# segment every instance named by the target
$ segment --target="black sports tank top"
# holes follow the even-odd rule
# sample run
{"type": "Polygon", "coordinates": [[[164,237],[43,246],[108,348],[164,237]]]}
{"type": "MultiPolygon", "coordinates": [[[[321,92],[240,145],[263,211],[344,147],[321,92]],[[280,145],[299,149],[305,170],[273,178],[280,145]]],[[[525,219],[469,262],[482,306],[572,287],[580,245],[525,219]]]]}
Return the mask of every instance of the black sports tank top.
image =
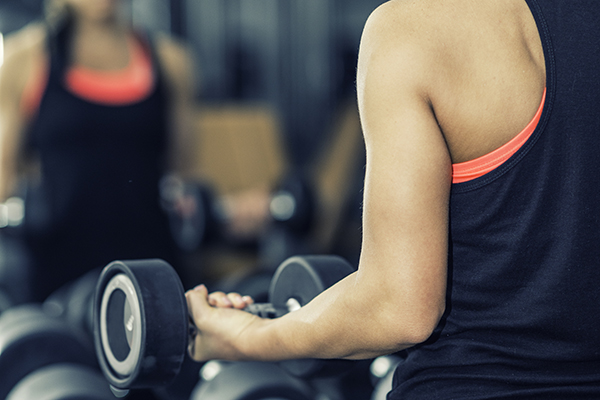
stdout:
{"type": "Polygon", "coordinates": [[[159,181],[163,172],[167,135],[167,97],[158,63],[150,45],[154,69],[155,86],[144,99],[124,105],[107,105],[88,100],[73,93],[65,85],[68,55],[69,30],[65,29],[51,43],[50,71],[37,114],[29,131],[29,148],[39,156],[41,167],[41,183],[26,195],[25,233],[34,255],[37,276],[45,276],[56,285],[94,268],[103,266],[114,259],[159,257],[172,259],[172,249],[165,216],[159,205],[159,181]]]}
{"type": "Polygon", "coordinates": [[[547,73],[547,96],[539,124],[525,144],[498,168],[474,180],[453,185],[450,202],[450,244],[447,310],[434,335],[425,343],[409,350],[407,358],[397,369],[390,399],[600,399],[600,200],[600,57],[600,36],[598,29],[600,2],[589,0],[526,0],[536,20],[544,49],[547,73]]]}

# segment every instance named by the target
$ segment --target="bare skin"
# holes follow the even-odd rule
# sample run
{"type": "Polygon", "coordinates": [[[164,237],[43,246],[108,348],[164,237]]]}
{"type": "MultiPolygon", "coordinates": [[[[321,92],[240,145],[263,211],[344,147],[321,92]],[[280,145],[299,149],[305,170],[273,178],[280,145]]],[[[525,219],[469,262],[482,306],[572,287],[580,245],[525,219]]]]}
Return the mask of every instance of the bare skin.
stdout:
{"type": "MultiPolygon", "coordinates": [[[[6,58],[0,72],[0,202],[14,194],[20,176],[32,172],[25,168],[32,161],[27,159],[23,149],[23,134],[30,120],[23,112],[20,102],[27,85],[41,73],[49,57],[46,42],[46,32],[41,24],[32,24],[6,38],[6,58]]],[[[74,10],[75,20],[72,50],[72,64],[96,70],[107,71],[123,69],[129,63],[129,51],[128,42],[133,36],[129,27],[120,21],[118,13],[118,0],[91,1],[87,0],[55,0],[67,3],[74,10]]],[[[171,139],[169,169],[175,173],[186,174],[190,161],[189,150],[194,147],[189,145],[194,91],[193,63],[187,50],[182,45],[171,38],[164,36],[157,39],[157,49],[171,95],[171,139]]]]}
{"type": "Polygon", "coordinates": [[[519,133],[533,117],[540,103],[546,80],[543,51],[533,18],[524,0],[393,0],[378,8],[370,17],[365,27],[360,48],[357,82],[358,100],[367,151],[367,165],[364,195],[363,240],[359,269],[301,309],[275,320],[263,320],[217,301],[201,286],[187,293],[188,305],[200,331],[192,350],[194,359],[275,360],[294,358],[367,358],[398,351],[426,340],[438,323],[445,309],[448,243],[448,206],[451,183],[451,164],[476,158],[498,148],[519,133]]]}

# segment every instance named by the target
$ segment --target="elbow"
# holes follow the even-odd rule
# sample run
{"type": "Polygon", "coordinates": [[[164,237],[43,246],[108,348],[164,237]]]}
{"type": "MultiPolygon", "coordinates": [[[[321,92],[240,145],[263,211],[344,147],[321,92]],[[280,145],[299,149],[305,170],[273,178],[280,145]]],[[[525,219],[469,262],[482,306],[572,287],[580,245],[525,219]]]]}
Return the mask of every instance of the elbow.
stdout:
{"type": "Polygon", "coordinates": [[[406,348],[414,346],[424,342],[429,339],[439,324],[445,311],[445,306],[443,303],[441,306],[412,313],[412,315],[406,317],[396,322],[398,332],[402,332],[400,338],[401,344],[397,347],[406,348]]]}
{"type": "Polygon", "coordinates": [[[406,348],[414,346],[424,342],[431,337],[434,331],[438,324],[419,324],[421,325],[406,326],[404,332],[402,340],[403,343],[401,347],[406,348]]]}

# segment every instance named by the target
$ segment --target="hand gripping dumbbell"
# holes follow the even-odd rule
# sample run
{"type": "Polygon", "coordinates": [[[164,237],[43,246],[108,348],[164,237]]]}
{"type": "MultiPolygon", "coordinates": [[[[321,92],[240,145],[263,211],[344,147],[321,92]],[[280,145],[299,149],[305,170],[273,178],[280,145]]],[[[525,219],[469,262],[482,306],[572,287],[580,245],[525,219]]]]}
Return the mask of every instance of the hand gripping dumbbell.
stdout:
{"type": "MultiPolygon", "coordinates": [[[[106,266],[101,274],[96,287],[94,310],[94,326],[95,346],[101,368],[112,387],[122,390],[167,386],[175,377],[179,371],[195,328],[189,316],[183,287],[176,273],[167,262],[157,259],[147,260],[115,261],[106,266]]],[[[270,283],[268,304],[253,304],[244,310],[266,318],[276,318],[302,307],[320,293],[353,271],[353,267],[340,256],[294,256],[283,262],[276,271],[270,283]]],[[[307,360],[286,361],[280,364],[291,374],[300,377],[306,377],[338,371],[352,362],[344,360],[307,360]]]]}
{"type": "MultiPolygon", "coordinates": [[[[196,251],[207,241],[225,239],[227,235],[223,233],[227,224],[231,222],[231,213],[207,182],[185,181],[173,176],[168,176],[161,181],[160,189],[161,195],[161,204],[168,217],[171,234],[179,248],[187,252],[196,251]]],[[[273,227],[279,235],[282,231],[299,236],[306,235],[314,225],[315,209],[315,200],[313,191],[307,179],[301,175],[289,173],[273,191],[269,203],[269,214],[273,227]]]]}

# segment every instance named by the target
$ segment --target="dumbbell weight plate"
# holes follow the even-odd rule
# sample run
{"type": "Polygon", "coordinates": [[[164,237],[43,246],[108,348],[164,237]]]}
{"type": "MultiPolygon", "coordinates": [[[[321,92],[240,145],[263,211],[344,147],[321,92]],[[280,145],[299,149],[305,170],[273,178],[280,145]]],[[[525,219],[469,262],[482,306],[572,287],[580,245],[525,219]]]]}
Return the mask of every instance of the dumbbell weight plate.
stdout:
{"type": "Polygon", "coordinates": [[[96,369],[82,365],[72,364],[53,364],[40,369],[33,372],[20,381],[9,394],[6,400],[87,400],[116,400],[101,372],[96,369]]]}
{"type": "Polygon", "coordinates": [[[0,288],[0,314],[12,307],[12,302],[9,297],[1,287],[0,288]]]}
{"type": "Polygon", "coordinates": [[[214,207],[215,202],[212,191],[206,184],[198,182],[187,182],[175,177],[166,177],[161,183],[161,190],[162,204],[168,216],[172,237],[182,251],[191,252],[198,250],[204,243],[208,239],[216,233],[218,223],[216,219],[214,207]],[[185,204],[185,208],[192,207],[186,211],[178,210],[177,202],[192,202],[192,204],[185,204]]]}
{"type": "Polygon", "coordinates": [[[386,400],[388,394],[392,389],[393,379],[396,368],[403,361],[405,356],[400,356],[401,352],[396,354],[381,356],[373,360],[370,366],[370,370],[371,382],[374,388],[371,396],[371,400],[386,400]]]}
{"type": "Polygon", "coordinates": [[[290,232],[301,235],[307,234],[311,230],[314,223],[315,209],[315,203],[314,194],[307,179],[299,174],[291,174],[282,181],[277,189],[273,194],[269,206],[270,214],[276,224],[283,227],[290,232]]]}
{"type": "Polygon", "coordinates": [[[74,363],[82,365],[95,366],[96,362],[94,353],[84,335],[59,318],[50,316],[43,311],[40,305],[28,304],[14,307],[4,312],[0,318],[0,399],[4,399],[16,384],[31,372],[48,365],[58,363],[74,363]]]}
{"type": "Polygon", "coordinates": [[[297,306],[303,306],[329,287],[355,270],[347,261],[340,257],[332,255],[316,255],[314,256],[294,256],[289,258],[278,267],[271,281],[269,289],[269,300],[273,307],[282,314],[292,311],[297,306]]]}
{"type": "Polygon", "coordinates": [[[44,302],[44,309],[50,313],[61,317],[71,324],[84,332],[92,344],[93,342],[93,308],[95,288],[100,274],[100,269],[94,269],[61,287],[50,295],[44,302]]]}
{"type": "Polygon", "coordinates": [[[118,274],[113,276],[107,285],[105,295],[102,299],[100,314],[101,321],[107,321],[100,326],[101,339],[103,348],[108,349],[106,353],[107,361],[117,374],[121,376],[127,376],[133,373],[140,357],[142,336],[142,330],[141,311],[136,289],[131,280],[124,274],[118,274]]]}
{"type": "Polygon", "coordinates": [[[201,380],[191,394],[190,400],[265,400],[269,399],[278,400],[313,400],[315,396],[311,388],[302,380],[289,375],[274,363],[248,362],[237,362],[233,363],[222,363],[220,372],[209,381],[201,380]]]}
{"type": "MultiPolygon", "coordinates": [[[[317,255],[315,256],[296,256],[288,258],[285,262],[280,265],[272,279],[269,294],[270,302],[280,315],[305,305],[322,292],[354,271],[353,267],[343,258],[335,255],[317,255]]],[[[346,371],[355,364],[351,361],[342,360],[300,359],[280,362],[280,366],[293,376],[304,378],[333,375],[346,371]]]]}
{"type": "Polygon", "coordinates": [[[102,271],[96,287],[94,311],[94,333],[96,350],[103,373],[112,386],[121,389],[159,387],[168,385],[175,377],[179,371],[186,353],[188,338],[188,312],[182,284],[175,271],[163,260],[154,259],[150,260],[114,261],[102,271]]]}

